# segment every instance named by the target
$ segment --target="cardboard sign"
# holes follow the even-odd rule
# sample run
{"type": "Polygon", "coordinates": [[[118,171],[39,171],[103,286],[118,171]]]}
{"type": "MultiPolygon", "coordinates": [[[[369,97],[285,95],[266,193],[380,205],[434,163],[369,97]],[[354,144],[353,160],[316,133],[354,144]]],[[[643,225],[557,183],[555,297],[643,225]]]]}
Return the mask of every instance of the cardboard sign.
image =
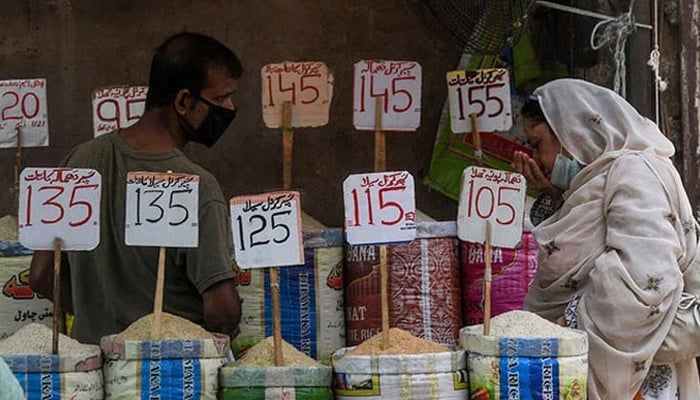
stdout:
{"type": "Polygon", "coordinates": [[[127,177],[126,189],[125,244],[135,246],[180,247],[197,247],[199,227],[198,221],[199,209],[199,176],[193,175],[174,173],[140,172],[128,172],[127,177]]]}
{"type": "Polygon", "coordinates": [[[326,65],[321,62],[285,62],[265,65],[261,70],[262,84],[262,98],[263,118],[266,126],[272,128],[278,128],[282,126],[283,120],[283,103],[287,101],[291,102],[292,123],[290,127],[312,127],[326,125],[329,119],[329,111],[333,87],[333,78],[326,65]]]}
{"type": "Polygon", "coordinates": [[[126,128],[134,124],[143,115],[148,87],[146,86],[139,86],[131,87],[125,86],[123,87],[113,87],[101,88],[94,91],[92,96],[94,136],[96,137],[114,130],[126,128]]]}
{"type": "Polygon", "coordinates": [[[46,79],[21,79],[19,80],[8,80],[0,81],[0,148],[12,148],[17,146],[17,136],[19,131],[21,147],[44,147],[49,145],[47,100],[46,79]]]}
{"type": "Polygon", "coordinates": [[[240,268],[258,268],[297,265],[304,264],[303,242],[299,192],[276,192],[254,195],[233,197],[230,201],[231,218],[236,262],[240,268]]]}
{"type": "Polygon", "coordinates": [[[19,212],[18,217],[19,239],[23,246],[33,250],[53,250],[56,237],[62,240],[61,250],[92,250],[99,244],[100,234],[99,226],[100,220],[101,176],[97,171],[90,169],[58,168],[25,168],[20,175],[19,212]]]}
{"type": "Polygon", "coordinates": [[[462,241],[485,243],[486,221],[490,221],[491,229],[490,243],[496,247],[515,248],[521,239],[526,185],[526,179],[519,173],[474,166],[470,166],[464,170],[462,177],[462,186],[459,201],[457,222],[458,226],[458,236],[462,241]]]}
{"type": "Polygon", "coordinates": [[[391,243],[412,241],[416,235],[416,219],[414,181],[410,173],[403,171],[359,174],[351,175],[343,182],[346,234],[348,243],[355,245],[391,243]]]}
{"type": "Polygon", "coordinates": [[[374,61],[368,60],[359,62],[354,65],[354,91],[353,122],[356,129],[361,130],[374,130],[377,126],[375,119],[375,109],[377,100],[382,103],[382,113],[380,129],[388,131],[414,131],[420,126],[421,105],[422,67],[417,62],[407,61],[374,61]]]}
{"type": "Polygon", "coordinates": [[[448,95],[450,111],[450,119],[453,133],[472,132],[472,125],[470,115],[474,112],[477,116],[478,130],[482,132],[505,131],[511,128],[513,121],[511,107],[510,85],[508,71],[502,69],[488,69],[472,71],[452,71],[447,73],[448,95]]]}

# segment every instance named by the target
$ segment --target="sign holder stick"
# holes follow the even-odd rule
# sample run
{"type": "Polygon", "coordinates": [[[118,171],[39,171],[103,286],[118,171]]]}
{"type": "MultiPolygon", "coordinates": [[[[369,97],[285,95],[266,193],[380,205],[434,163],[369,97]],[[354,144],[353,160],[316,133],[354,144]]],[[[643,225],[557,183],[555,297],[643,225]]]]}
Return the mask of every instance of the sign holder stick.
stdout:
{"type": "Polygon", "coordinates": [[[478,123],[477,114],[472,112],[470,115],[472,131],[473,140],[475,147],[475,155],[477,159],[477,163],[479,166],[483,166],[483,156],[481,140],[478,123]]]}
{"type": "Polygon", "coordinates": [[[61,238],[54,238],[54,271],[53,294],[53,308],[52,331],[52,354],[58,354],[59,330],[59,322],[61,317],[60,298],[60,286],[61,264],[61,238]]]}
{"type": "Polygon", "coordinates": [[[15,216],[19,208],[19,182],[21,171],[21,129],[18,125],[15,129],[17,138],[15,157],[14,176],[14,184],[12,189],[15,211],[15,216]]]}
{"type": "Polygon", "coordinates": [[[491,295],[492,273],[491,246],[491,230],[490,221],[486,221],[485,236],[485,259],[484,282],[484,308],[483,335],[488,336],[490,332],[491,306],[491,295]]]}
{"type": "MultiPolygon", "coordinates": [[[[282,366],[284,362],[282,347],[281,320],[279,293],[279,280],[277,267],[270,267],[270,286],[272,298],[273,318],[273,332],[274,352],[275,366],[282,366]]],[[[288,191],[292,185],[293,140],[292,121],[291,102],[285,101],[283,105],[283,188],[288,191]]]]}
{"type": "MultiPolygon", "coordinates": [[[[389,333],[390,325],[389,317],[388,286],[387,245],[379,245],[380,257],[380,270],[381,292],[381,307],[382,329],[382,349],[388,348],[390,344],[390,337],[389,333]]],[[[379,97],[375,102],[375,143],[374,166],[375,172],[382,172],[386,170],[386,148],[385,144],[386,134],[381,130],[382,122],[382,103],[379,97]]]]}
{"type": "MultiPolygon", "coordinates": [[[[151,330],[151,336],[154,340],[161,336],[162,328],[162,323],[164,288],[165,263],[166,253],[166,248],[162,246],[159,249],[159,254],[156,281],[156,287],[154,300],[153,319],[151,330]]],[[[168,169],[167,174],[173,173],[168,169]]]]}

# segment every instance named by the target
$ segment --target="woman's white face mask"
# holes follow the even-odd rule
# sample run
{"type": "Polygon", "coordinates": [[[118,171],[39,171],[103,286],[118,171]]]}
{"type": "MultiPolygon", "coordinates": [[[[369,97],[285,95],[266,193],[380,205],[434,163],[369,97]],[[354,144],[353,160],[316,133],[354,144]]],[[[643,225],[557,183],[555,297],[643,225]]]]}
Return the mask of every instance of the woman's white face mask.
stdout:
{"type": "Polygon", "coordinates": [[[568,190],[571,182],[576,175],[583,167],[582,165],[575,160],[567,157],[560,152],[556,157],[550,176],[550,182],[556,187],[562,190],[568,190]]]}

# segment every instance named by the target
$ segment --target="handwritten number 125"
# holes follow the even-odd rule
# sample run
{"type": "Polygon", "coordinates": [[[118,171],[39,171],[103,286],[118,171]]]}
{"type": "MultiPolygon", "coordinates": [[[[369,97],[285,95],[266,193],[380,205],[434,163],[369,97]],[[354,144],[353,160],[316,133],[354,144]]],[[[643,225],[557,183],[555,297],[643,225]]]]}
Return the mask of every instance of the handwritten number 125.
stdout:
{"type": "MultiPolygon", "coordinates": [[[[254,221],[259,221],[259,226],[251,231],[248,237],[249,247],[252,248],[256,246],[269,244],[271,240],[256,240],[255,237],[262,233],[267,228],[267,219],[262,215],[254,214],[249,216],[248,221],[252,226],[254,221]]],[[[291,234],[291,232],[288,226],[277,221],[276,222],[276,217],[291,214],[291,210],[274,212],[270,216],[270,226],[273,231],[280,229],[283,233],[282,237],[280,238],[273,237],[272,241],[276,244],[281,244],[288,240],[291,234]]],[[[243,218],[239,215],[236,219],[238,223],[238,229],[240,238],[241,238],[240,248],[241,252],[246,250],[243,222],[243,218]]]]}

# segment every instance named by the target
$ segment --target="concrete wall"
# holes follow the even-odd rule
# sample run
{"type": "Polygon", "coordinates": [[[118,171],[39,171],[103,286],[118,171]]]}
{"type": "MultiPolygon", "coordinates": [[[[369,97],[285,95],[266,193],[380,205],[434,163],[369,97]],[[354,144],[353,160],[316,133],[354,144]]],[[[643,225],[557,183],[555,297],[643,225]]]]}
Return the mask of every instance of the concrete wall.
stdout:
{"type": "MultiPolygon", "coordinates": [[[[302,204],[305,211],[329,226],[342,226],[342,182],[348,174],[373,170],[373,133],[356,131],[352,124],[352,66],[357,60],[375,58],[419,61],[423,68],[423,113],[421,127],[416,133],[387,133],[387,169],[393,170],[409,169],[417,180],[417,208],[439,219],[455,219],[456,204],[438,193],[428,192],[420,183],[428,168],[439,114],[446,94],[444,73],[457,63],[459,52],[430,34],[404,0],[372,0],[300,1],[278,0],[235,1],[207,0],[109,0],[0,0],[3,11],[0,15],[0,79],[44,77],[48,82],[50,147],[23,149],[24,166],[54,166],[74,145],[92,138],[91,94],[94,89],[111,85],[146,85],[152,49],[167,36],[181,30],[199,31],[212,35],[230,46],[243,61],[245,70],[238,91],[239,114],[226,135],[211,149],[194,144],[185,148],[188,155],[218,176],[226,197],[256,193],[282,186],[282,152],[280,131],[266,128],[262,120],[260,68],[267,63],[286,61],[323,61],[334,71],[335,81],[330,123],[325,127],[295,130],[293,187],[302,191],[302,204]]],[[[13,212],[12,197],[8,190],[13,184],[14,149],[0,149],[0,216],[13,212]]]]}

